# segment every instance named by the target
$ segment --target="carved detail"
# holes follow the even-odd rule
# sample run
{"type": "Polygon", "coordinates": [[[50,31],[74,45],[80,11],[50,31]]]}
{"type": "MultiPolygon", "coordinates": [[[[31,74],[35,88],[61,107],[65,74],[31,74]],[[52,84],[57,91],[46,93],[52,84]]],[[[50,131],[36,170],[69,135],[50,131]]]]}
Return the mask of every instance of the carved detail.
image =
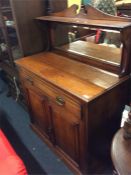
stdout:
{"type": "MultiPolygon", "coordinates": [[[[131,63],[130,59],[131,51],[131,37],[130,39],[131,33],[131,18],[120,17],[107,14],[89,5],[85,7],[85,11],[81,12],[78,15],[77,12],[78,6],[74,4],[69,8],[64,10],[64,11],[56,13],[52,13],[52,16],[47,16],[36,18],[39,20],[50,21],[57,22],[61,22],[69,24],[73,24],[85,26],[98,28],[113,29],[120,31],[121,35],[121,40],[123,44],[121,63],[119,67],[107,64],[108,68],[108,70],[110,70],[120,75],[118,77],[122,77],[129,74],[131,71],[131,63]]],[[[51,34],[51,38],[52,48],[55,46],[54,41],[54,31],[55,27],[57,27],[56,23],[52,23],[51,34]]],[[[103,68],[103,65],[99,62],[101,61],[95,61],[95,63],[93,63],[93,61],[88,59],[86,62],[94,65],[98,67],[103,68]]],[[[68,28],[64,28],[64,29],[60,31],[62,32],[63,36],[67,36],[68,37],[67,32],[68,34],[68,28]]],[[[65,38],[65,42],[66,40],[67,38],[65,38]]]]}
{"type": "Polygon", "coordinates": [[[52,15],[50,16],[65,17],[70,17],[81,18],[85,19],[104,20],[118,21],[129,22],[131,21],[131,18],[120,17],[107,14],[95,8],[90,5],[85,6],[85,13],[81,12],[78,15],[77,13],[78,5],[75,4],[70,7],[60,12],[50,14],[52,15]]]}
{"type": "Polygon", "coordinates": [[[64,17],[75,17],[77,13],[78,5],[75,4],[70,7],[60,12],[50,14],[51,16],[64,17]]]}

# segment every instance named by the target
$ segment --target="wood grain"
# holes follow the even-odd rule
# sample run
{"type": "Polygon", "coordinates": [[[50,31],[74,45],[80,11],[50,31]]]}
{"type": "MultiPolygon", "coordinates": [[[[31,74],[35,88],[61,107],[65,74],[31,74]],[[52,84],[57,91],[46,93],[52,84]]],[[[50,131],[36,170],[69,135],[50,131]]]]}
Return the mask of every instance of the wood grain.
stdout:
{"type": "Polygon", "coordinates": [[[104,92],[107,89],[111,87],[114,83],[118,83],[119,82],[119,78],[115,75],[105,71],[80,63],[77,62],[73,60],[68,59],[65,57],[52,53],[46,52],[48,53],[42,53],[27,57],[25,58],[27,59],[23,59],[16,61],[17,64],[22,66],[32,72],[34,72],[39,76],[41,76],[46,80],[62,88],[63,89],[68,89],[71,93],[76,94],[82,98],[88,100],[96,96],[100,93],[104,92]],[[36,65],[38,66],[33,66],[36,65]]]}
{"type": "Polygon", "coordinates": [[[125,28],[131,26],[131,23],[129,22],[117,21],[101,20],[86,19],[78,18],[64,17],[48,16],[43,16],[41,17],[35,18],[42,21],[50,21],[55,22],[68,23],[68,24],[70,23],[80,25],[85,25],[91,27],[103,28],[112,29],[120,30],[125,28]]]}

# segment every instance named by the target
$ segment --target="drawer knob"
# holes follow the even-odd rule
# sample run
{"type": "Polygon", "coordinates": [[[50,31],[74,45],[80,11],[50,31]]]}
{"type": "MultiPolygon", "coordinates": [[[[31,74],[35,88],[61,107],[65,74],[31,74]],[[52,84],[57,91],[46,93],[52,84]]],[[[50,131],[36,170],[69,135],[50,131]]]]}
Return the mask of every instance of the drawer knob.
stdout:
{"type": "Polygon", "coordinates": [[[56,99],[56,103],[60,106],[64,106],[65,104],[65,102],[63,98],[59,96],[57,96],[56,99]]]}
{"type": "Polygon", "coordinates": [[[34,84],[33,80],[30,78],[25,79],[32,85],[34,84]]]}

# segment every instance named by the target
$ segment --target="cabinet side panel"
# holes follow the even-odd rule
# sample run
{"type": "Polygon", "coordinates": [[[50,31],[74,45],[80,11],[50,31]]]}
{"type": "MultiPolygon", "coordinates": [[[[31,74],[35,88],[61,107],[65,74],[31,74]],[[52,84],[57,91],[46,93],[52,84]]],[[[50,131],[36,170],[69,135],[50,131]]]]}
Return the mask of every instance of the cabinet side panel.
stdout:
{"type": "Polygon", "coordinates": [[[95,99],[89,103],[88,108],[88,136],[89,150],[88,150],[90,154],[90,164],[91,172],[93,169],[97,169],[98,166],[100,172],[102,167],[104,167],[104,163],[111,162],[110,153],[110,147],[113,135],[114,135],[116,131],[120,128],[120,124],[122,115],[122,111],[123,111],[125,106],[128,102],[129,88],[129,80],[126,80],[126,81],[120,84],[108,91],[104,94],[95,99]],[[100,163],[102,160],[102,164],[100,163]]]}

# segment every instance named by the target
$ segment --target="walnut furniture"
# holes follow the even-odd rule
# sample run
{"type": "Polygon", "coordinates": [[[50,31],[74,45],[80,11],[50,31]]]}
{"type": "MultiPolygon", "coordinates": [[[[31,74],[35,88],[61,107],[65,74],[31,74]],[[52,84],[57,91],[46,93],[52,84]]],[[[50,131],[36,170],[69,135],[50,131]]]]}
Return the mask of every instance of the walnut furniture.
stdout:
{"type": "MultiPolygon", "coordinates": [[[[50,43],[48,51],[43,52],[17,60],[16,63],[18,67],[20,79],[21,80],[28,105],[31,118],[31,126],[41,137],[67,164],[76,174],[100,173],[101,171],[98,167],[104,164],[106,158],[110,158],[110,146],[112,137],[119,127],[121,119],[121,115],[124,108],[124,105],[128,103],[128,98],[130,77],[129,75],[130,69],[129,65],[130,61],[130,53],[131,47],[130,43],[131,39],[130,35],[131,31],[131,25],[130,21],[124,18],[120,18],[109,16],[98,11],[92,11],[96,9],[88,9],[88,13],[76,15],[76,7],[75,5],[68,9],[50,16],[36,18],[43,23],[43,22],[50,27],[49,39],[50,43]],[[57,22],[67,24],[71,24],[71,23],[88,27],[103,28],[113,30],[118,30],[121,34],[123,46],[121,54],[119,49],[111,52],[112,48],[105,50],[105,55],[99,54],[96,47],[96,55],[95,53],[95,49],[90,51],[91,45],[86,47],[86,57],[80,54],[71,53],[66,50],[66,46],[62,45],[63,49],[54,46],[54,26],[57,22]],[[100,19],[92,19],[89,14],[89,11],[98,14],[100,13],[100,19]],[[91,54],[94,54],[99,57],[94,60],[91,54]],[[119,57],[116,62],[113,58],[119,57]],[[107,60],[108,56],[111,61],[107,60]]],[[[79,47],[81,52],[84,45],[82,43],[79,47]]]]}

